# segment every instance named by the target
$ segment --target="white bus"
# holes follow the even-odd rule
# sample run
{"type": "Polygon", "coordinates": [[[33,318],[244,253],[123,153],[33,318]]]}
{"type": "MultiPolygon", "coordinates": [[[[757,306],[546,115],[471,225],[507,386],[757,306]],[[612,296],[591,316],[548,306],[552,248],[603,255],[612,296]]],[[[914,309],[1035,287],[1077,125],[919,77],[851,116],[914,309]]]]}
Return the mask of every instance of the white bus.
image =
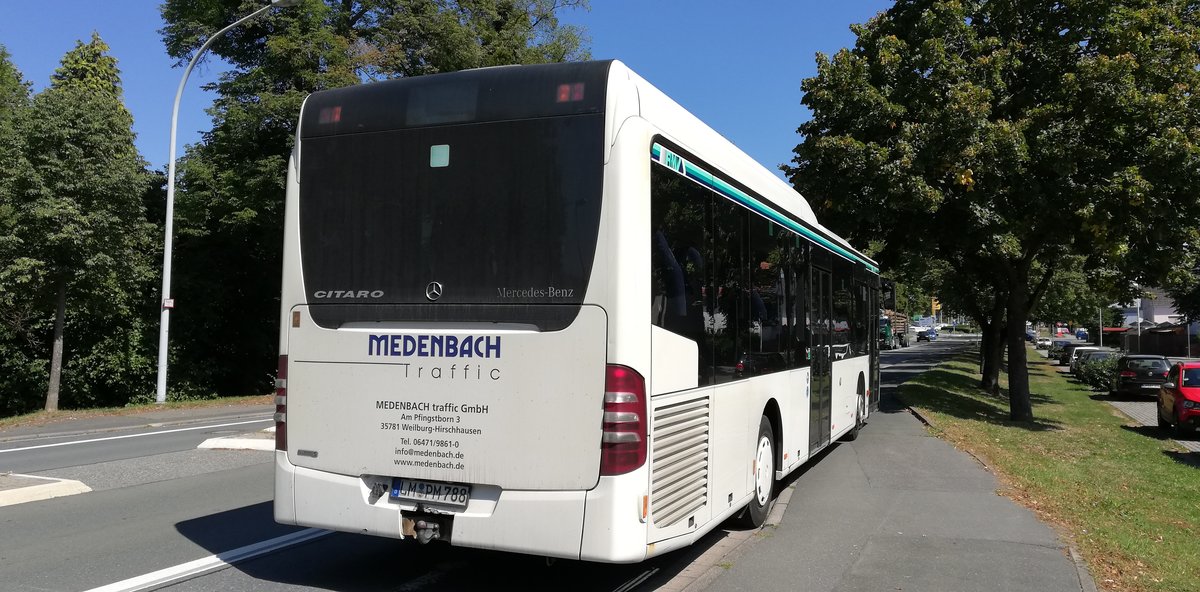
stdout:
{"type": "Polygon", "coordinates": [[[403,79],[314,93],[304,102],[287,181],[277,413],[275,516],[280,523],[598,562],[636,562],[690,544],[731,516],[759,526],[770,510],[776,482],[841,436],[852,438],[877,403],[877,264],[819,224],[802,196],[618,61],[492,68],[403,79]]]}

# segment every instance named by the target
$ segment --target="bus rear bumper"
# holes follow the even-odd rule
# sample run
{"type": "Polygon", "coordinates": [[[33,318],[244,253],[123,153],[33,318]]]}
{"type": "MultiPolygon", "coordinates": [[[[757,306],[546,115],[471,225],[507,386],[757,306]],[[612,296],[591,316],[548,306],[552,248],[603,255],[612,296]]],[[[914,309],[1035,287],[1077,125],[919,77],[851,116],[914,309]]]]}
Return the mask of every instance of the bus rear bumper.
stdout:
{"type": "MultiPolygon", "coordinates": [[[[465,510],[444,514],[452,517],[448,540],[456,546],[495,549],[561,558],[579,559],[586,491],[534,491],[502,490],[496,486],[476,485],[472,487],[470,503],[465,510]]],[[[313,470],[291,464],[283,452],[276,452],[275,516],[276,522],[393,538],[404,538],[402,531],[403,514],[412,514],[418,509],[411,503],[389,501],[390,477],[350,476],[313,470]]]]}

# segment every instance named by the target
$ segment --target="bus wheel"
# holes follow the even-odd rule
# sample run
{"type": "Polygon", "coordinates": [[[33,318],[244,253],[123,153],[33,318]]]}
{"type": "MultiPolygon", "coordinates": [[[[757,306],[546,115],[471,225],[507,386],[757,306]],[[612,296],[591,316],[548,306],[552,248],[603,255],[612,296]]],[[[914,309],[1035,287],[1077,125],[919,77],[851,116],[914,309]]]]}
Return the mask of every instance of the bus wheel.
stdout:
{"type": "Polygon", "coordinates": [[[770,422],[764,415],[760,420],[760,426],[755,448],[754,467],[754,494],[749,504],[740,517],[742,524],[751,528],[758,528],[764,523],[774,503],[775,463],[773,431],[770,422]]]}
{"type": "Polygon", "coordinates": [[[854,425],[851,430],[845,433],[842,438],[843,441],[855,441],[859,434],[860,429],[862,425],[862,419],[865,397],[861,392],[858,396],[858,400],[856,406],[856,416],[854,425]]]}

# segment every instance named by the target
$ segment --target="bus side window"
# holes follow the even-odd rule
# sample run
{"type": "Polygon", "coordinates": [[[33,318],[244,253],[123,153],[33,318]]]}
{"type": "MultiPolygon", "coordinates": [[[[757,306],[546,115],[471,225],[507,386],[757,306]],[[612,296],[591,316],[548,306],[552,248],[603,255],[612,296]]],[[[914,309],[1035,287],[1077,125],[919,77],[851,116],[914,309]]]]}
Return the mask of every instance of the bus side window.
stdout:
{"type": "Polygon", "coordinates": [[[651,204],[652,229],[651,244],[651,308],[653,324],[697,342],[698,385],[713,383],[712,340],[707,329],[708,319],[705,308],[705,294],[711,282],[711,275],[706,261],[711,242],[708,229],[711,192],[655,165],[652,169],[651,204]]]}

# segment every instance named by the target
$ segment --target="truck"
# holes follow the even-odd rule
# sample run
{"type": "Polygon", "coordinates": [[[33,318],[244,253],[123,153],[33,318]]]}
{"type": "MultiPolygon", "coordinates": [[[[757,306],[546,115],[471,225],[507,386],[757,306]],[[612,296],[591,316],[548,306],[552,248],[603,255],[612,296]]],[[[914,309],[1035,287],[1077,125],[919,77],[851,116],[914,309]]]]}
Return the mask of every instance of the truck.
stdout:
{"type": "Polygon", "coordinates": [[[907,316],[889,309],[884,309],[879,319],[879,349],[894,349],[908,346],[908,331],[909,325],[907,316]]]}

